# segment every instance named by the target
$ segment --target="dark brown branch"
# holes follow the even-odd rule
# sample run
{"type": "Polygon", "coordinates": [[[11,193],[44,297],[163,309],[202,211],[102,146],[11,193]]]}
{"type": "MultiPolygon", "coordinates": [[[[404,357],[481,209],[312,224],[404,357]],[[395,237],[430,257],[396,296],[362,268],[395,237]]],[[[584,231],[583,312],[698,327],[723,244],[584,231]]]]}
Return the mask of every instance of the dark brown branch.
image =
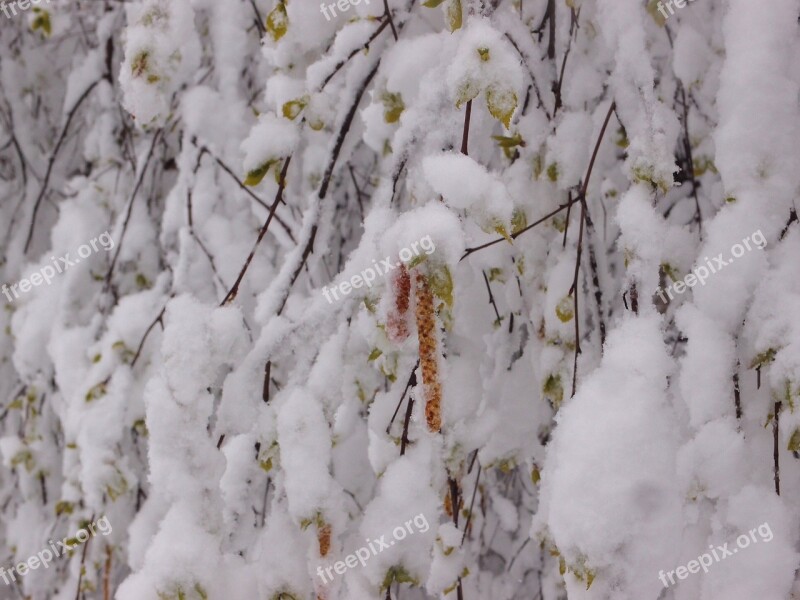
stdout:
{"type": "Polygon", "coordinates": [[[480,462],[478,462],[478,469],[474,488],[468,513],[467,519],[464,530],[462,536],[461,544],[463,545],[464,542],[470,527],[473,511],[475,501],[477,492],[479,486],[479,482],[482,469],[480,462]]]}
{"type": "Polygon", "coordinates": [[[493,306],[496,317],[496,322],[499,326],[502,320],[500,315],[495,301],[491,290],[490,283],[486,275],[485,271],[482,270],[483,277],[487,288],[489,299],[489,303],[493,306]]]}
{"type": "Polygon", "coordinates": [[[154,320],[148,327],[145,332],[140,342],[136,352],[131,363],[131,369],[134,367],[140,356],[144,345],[150,333],[157,323],[163,323],[163,318],[166,308],[166,303],[165,305],[154,320]]]}
{"type": "MultiPolygon", "coordinates": [[[[85,569],[85,562],[88,549],[91,538],[88,538],[84,544],[83,551],[81,557],[79,572],[79,577],[78,579],[75,600],[80,600],[81,594],[81,588],[82,580],[85,569]]],[[[91,518],[91,523],[94,523],[94,514],[91,518]]],[[[73,544],[69,544],[70,546],[73,544]]]]}
{"type": "Polygon", "coordinates": [[[470,123],[471,114],[472,106],[472,100],[469,100],[466,105],[464,124],[462,138],[461,153],[468,156],[468,143],[470,123]]]}
{"type": "Polygon", "coordinates": [[[320,87],[320,91],[324,89],[331,79],[354,57],[364,50],[368,50],[370,43],[376,39],[389,23],[389,19],[384,19],[381,24],[377,29],[367,40],[364,45],[354,50],[343,60],[338,63],[333,70],[325,79],[320,87]]]}
{"type": "Polygon", "coordinates": [[[572,8],[572,17],[570,27],[570,34],[568,39],[567,46],[562,62],[558,80],[554,88],[555,103],[554,112],[554,118],[562,104],[562,86],[568,57],[570,53],[573,39],[573,34],[576,27],[580,9],[577,15],[573,7],[572,8]]]}
{"type": "Polygon", "coordinates": [[[406,448],[409,442],[408,438],[408,434],[411,416],[412,414],[414,402],[413,396],[409,396],[404,422],[403,431],[401,437],[401,449],[400,454],[402,457],[405,453],[406,448]]]}
{"type": "Polygon", "coordinates": [[[777,401],[774,405],[773,436],[774,440],[773,447],[774,471],[775,493],[780,496],[780,482],[779,449],[779,424],[780,412],[782,408],[782,401],[777,401]]]}
{"type": "Polygon", "coordinates": [[[529,60],[512,37],[507,32],[505,36],[520,56],[527,70],[537,97],[539,107],[544,111],[549,120],[553,119],[546,108],[539,88],[534,75],[529,66],[529,60]]]}
{"type": "MultiPolygon", "coordinates": [[[[244,191],[254,200],[267,210],[269,210],[269,206],[237,177],[235,173],[220,159],[205,147],[202,147],[202,151],[209,154],[226,173],[237,183],[238,187],[244,191]]],[[[281,219],[279,215],[275,214],[275,220],[284,230],[292,241],[296,243],[296,241],[288,225],[281,219]]],[[[281,196],[281,204],[286,205],[286,203],[281,196]]]]}
{"type": "Polygon", "coordinates": [[[271,361],[268,360],[265,365],[264,373],[265,373],[263,386],[262,393],[262,400],[266,403],[268,403],[270,398],[269,391],[270,378],[271,370],[271,361]]]}
{"type": "Polygon", "coordinates": [[[159,128],[154,135],[147,155],[138,178],[128,202],[128,206],[121,233],[116,245],[116,250],[114,255],[108,272],[105,279],[106,287],[110,286],[113,272],[121,250],[123,240],[129,224],[135,199],[142,184],[149,164],[152,157],[158,140],[163,130],[159,128]]]}
{"type": "Polygon", "coordinates": [[[59,151],[65,139],[70,125],[79,107],[103,78],[102,77],[88,86],[78,99],[68,114],[65,124],[50,156],[40,191],[34,204],[31,220],[23,252],[27,253],[33,236],[37,213],[42,200],[46,194],[53,167],[59,151]]]}
{"type": "MultiPolygon", "coordinates": [[[[581,199],[578,197],[559,207],[528,226],[510,236],[513,239],[515,239],[525,232],[535,227],[551,218],[581,199]]],[[[471,254],[478,251],[492,246],[507,240],[503,237],[499,237],[499,238],[476,247],[466,249],[460,260],[463,260],[471,254]]]]}
{"type": "Polygon", "coordinates": [[[389,434],[392,425],[398,413],[404,399],[410,388],[417,386],[416,371],[419,366],[419,358],[412,369],[405,388],[392,417],[386,429],[387,436],[389,434]]]}
{"type": "Polygon", "coordinates": [[[394,24],[390,9],[389,10],[388,0],[383,0],[384,6],[384,14],[386,19],[389,23],[391,27],[394,39],[396,42],[398,39],[398,34],[394,24]]]}
{"type": "Polygon", "coordinates": [[[591,157],[580,195],[581,209],[577,250],[573,281],[569,294],[573,295],[574,303],[575,337],[575,348],[571,397],[576,393],[578,356],[581,352],[580,339],[579,298],[580,294],[579,285],[579,275],[583,243],[583,235],[587,218],[588,207],[586,200],[586,195],[596,159],[610,119],[615,109],[615,102],[612,102],[600,132],[591,157]]]}
{"type": "Polygon", "coordinates": [[[684,88],[681,82],[679,88],[683,110],[682,117],[684,132],[684,139],[683,141],[687,174],[692,186],[692,194],[695,202],[696,210],[695,220],[697,220],[700,232],[702,236],[702,214],[699,203],[698,190],[699,185],[695,176],[692,150],[689,132],[688,117],[688,105],[684,88]]]}
{"type": "Polygon", "coordinates": [[[286,184],[286,178],[288,169],[292,158],[290,155],[285,161],[279,177],[279,185],[274,202],[270,208],[269,213],[245,262],[234,284],[226,295],[220,305],[222,306],[235,299],[238,293],[239,287],[260,243],[265,235],[268,229],[277,208],[282,199],[283,192],[286,184]]]}

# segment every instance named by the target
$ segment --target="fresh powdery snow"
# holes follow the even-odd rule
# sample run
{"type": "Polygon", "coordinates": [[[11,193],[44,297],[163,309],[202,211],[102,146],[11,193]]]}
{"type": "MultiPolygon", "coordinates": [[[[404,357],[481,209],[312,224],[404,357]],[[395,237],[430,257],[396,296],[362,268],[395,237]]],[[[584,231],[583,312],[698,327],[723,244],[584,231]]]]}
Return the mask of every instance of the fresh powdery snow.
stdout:
{"type": "Polygon", "coordinates": [[[0,508],[0,600],[800,600],[800,0],[287,0],[0,0],[0,508]]]}

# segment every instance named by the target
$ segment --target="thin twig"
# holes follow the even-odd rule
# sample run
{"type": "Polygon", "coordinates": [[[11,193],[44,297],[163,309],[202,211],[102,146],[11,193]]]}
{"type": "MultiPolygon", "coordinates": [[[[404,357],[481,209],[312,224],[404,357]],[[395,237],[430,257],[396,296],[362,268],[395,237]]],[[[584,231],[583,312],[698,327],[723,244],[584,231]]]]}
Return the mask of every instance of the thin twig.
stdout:
{"type": "Polygon", "coordinates": [[[78,99],[75,104],[69,112],[64,126],[52,152],[49,159],[44,179],[38,196],[34,204],[31,220],[23,252],[27,253],[33,236],[37,213],[42,200],[47,190],[53,167],[59,151],[66,137],[70,124],[82,102],[88,97],[91,92],[104,78],[101,77],[88,86],[78,99]]]}
{"type": "Polygon", "coordinates": [[[775,490],[777,495],[780,496],[780,477],[779,454],[779,421],[782,404],[781,400],[774,403],[773,435],[774,441],[773,448],[774,470],[774,474],[775,490]]]}
{"type": "Polygon", "coordinates": [[[332,78],[354,57],[364,50],[369,50],[369,44],[376,39],[389,23],[389,19],[383,19],[380,26],[377,29],[367,40],[364,45],[355,49],[344,59],[337,64],[332,71],[324,80],[320,87],[320,91],[322,91],[332,78]]]}
{"type": "Polygon", "coordinates": [[[116,250],[114,255],[108,272],[105,279],[106,287],[110,286],[114,269],[121,250],[123,240],[131,217],[134,201],[143,182],[145,174],[155,149],[158,140],[163,130],[159,128],[154,135],[148,152],[140,173],[129,200],[122,230],[116,244],[116,250]]]}
{"type": "Polygon", "coordinates": [[[586,195],[596,159],[610,119],[616,107],[615,102],[612,102],[603,124],[593,151],[580,194],[581,208],[579,234],[573,281],[569,293],[573,295],[574,303],[575,337],[575,346],[572,387],[571,397],[575,395],[577,382],[577,370],[578,356],[581,352],[580,344],[579,307],[579,275],[585,225],[588,210],[586,199],[586,195]]]}
{"type": "Polygon", "coordinates": [[[390,9],[389,10],[388,0],[383,0],[384,6],[384,11],[385,16],[389,23],[391,27],[394,39],[396,42],[398,39],[398,34],[394,24],[390,9]]]}
{"type": "Polygon", "coordinates": [[[405,388],[392,417],[386,429],[387,436],[389,434],[392,425],[398,413],[404,399],[410,388],[417,386],[416,371],[419,366],[419,358],[412,369],[405,388]]]}
{"type": "Polygon", "coordinates": [[[135,354],[131,363],[131,369],[134,367],[142,352],[144,344],[150,333],[157,323],[163,323],[163,317],[167,306],[166,303],[161,310],[158,315],[148,327],[145,332],[142,338],[135,354]]]}
{"type": "MultiPolygon", "coordinates": [[[[538,220],[515,233],[510,236],[513,239],[515,239],[525,232],[546,221],[580,200],[580,196],[559,207],[558,208],[544,216],[538,220]]],[[[471,254],[478,251],[508,240],[503,237],[499,237],[499,238],[481,245],[467,249],[460,259],[463,260],[471,254]]]]}
{"type": "Polygon", "coordinates": [[[464,124],[462,136],[461,153],[468,156],[468,143],[470,123],[471,114],[472,106],[472,100],[469,100],[466,105],[464,124]]]}
{"type": "Polygon", "coordinates": [[[269,213],[245,262],[235,282],[219,306],[222,306],[235,299],[238,293],[239,287],[260,243],[265,235],[272,220],[278,205],[281,202],[286,183],[286,178],[290,162],[292,157],[290,155],[285,161],[279,177],[279,185],[274,202],[270,208],[269,213]]]}
{"type": "Polygon", "coordinates": [[[467,534],[469,530],[473,513],[473,509],[477,491],[479,486],[479,482],[482,469],[482,465],[478,461],[478,469],[469,510],[464,530],[462,536],[461,544],[463,545],[467,534]]]}

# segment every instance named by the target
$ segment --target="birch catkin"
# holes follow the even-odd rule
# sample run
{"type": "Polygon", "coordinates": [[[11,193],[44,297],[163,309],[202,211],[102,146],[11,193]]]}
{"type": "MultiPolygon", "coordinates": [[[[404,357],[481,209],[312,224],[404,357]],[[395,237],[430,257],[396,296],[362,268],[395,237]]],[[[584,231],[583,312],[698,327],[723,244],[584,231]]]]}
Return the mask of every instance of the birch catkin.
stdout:
{"type": "Polygon", "coordinates": [[[392,282],[393,306],[389,313],[387,321],[387,336],[394,342],[399,343],[405,340],[409,334],[406,314],[408,310],[410,302],[410,276],[405,266],[401,264],[398,271],[394,276],[392,282]]]}
{"type": "Polygon", "coordinates": [[[330,524],[325,523],[320,527],[318,529],[318,538],[319,552],[321,557],[326,557],[330,549],[331,543],[332,528],[330,524]]]}
{"type": "Polygon", "coordinates": [[[436,323],[434,311],[434,299],[425,276],[421,271],[416,273],[416,318],[419,342],[419,353],[425,398],[425,413],[429,430],[438,433],[441,429],[441,387],[438,370],[436,323]]]}

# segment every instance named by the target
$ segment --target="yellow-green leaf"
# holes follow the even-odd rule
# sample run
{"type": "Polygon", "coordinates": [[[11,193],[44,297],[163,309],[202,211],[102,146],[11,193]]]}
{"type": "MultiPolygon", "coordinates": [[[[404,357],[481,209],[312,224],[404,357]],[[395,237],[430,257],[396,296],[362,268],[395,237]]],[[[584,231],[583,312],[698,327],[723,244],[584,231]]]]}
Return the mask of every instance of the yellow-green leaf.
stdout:
{"type": "Polygon", "coordinates": [[[507,130],[510,126],[512,117],[518,105],[518,99],[516,94],[513,90],[507,89],[499,89],[491,85],[486,91],[486,98],[488,107],[491,115],[503,123],[507,130]]]}
{"type": "Polygon", "coordinates": [[[447,8],[447,20],[450,31],[453,32],[461,28],[463,20],[462,13],[462,5],[461,0],[451,0],[447,8]]]}
{"type": "Polygon", "coordinates": [[[55,512],[56,516],[60,516],[62,514],[72,514],[74,507],[73,503],[68,501],[62,500],[58,501],[55,507],[55,512]]]}
{"type": "Polygon", "coordinates": [[[511,222],[512,228],[512,235],[516,235],[527,227],[527,218],[525,213],[521,208],[516,208],[513,213],[511,222]]]}
{"type": "Polygon", "coordinates": [[[387,91],[382,94],[381,98],[384,108],[384,118],[387,123],[394,123],[398,121],[405,107],[400,93],[392,93],[387,91]]]}
{"type": "Polygon", "coordinates": [[[369,355],[367,361],[370,362],[374,361],[382,355],[382,351],[378,348],[374,348],[369,355]]]}
{"type": "Polygon", "coordinates": [[[796,452],[800,451],[800,429],[795,429],[790,438],[788,446],[788,451],[796,452]]]}
{"type": "Polygon", "coordinates": [[[470,79],[463,82],[459,85],[456,97],[456,107],[459,108],[464,104],[473,99],[480,93],[480,87],[475,80],[470,79]]]}
{"type": "Polygon", "coordinates": [[[495,224],[494,231],[503,237],[508,242],[513,245],[513,240],[509,235],[506,228],[504,224],[495,224]]]}
{"type": "Polygon", "coordinates": [[[483,47],[477,49],[478,54],[482,62],[488,62],[490,59],[490,52],[489,48],[483,47]]]}
{"type": "Polygon", "coordinates": [[[773,361],[777,353],[777,350],[773,348],[769,348],[769,349],[765,351],[758,354],[753,360],[750,365],[750,368],[759,368],[773,361]]]}
{"type": "Polygon", "coordinates": [[[551,403],[554,409],[558,410],[563,400],[564,391],[561,376],[551,374],[545,381],[542,390],[543,394],[551,403]]]}
{"type": "Polygon", "coordinates": [[[555,312],[561,322],[569,322],[574,316],[574,304],[573,300],[570,296],[566,296],[560,300],[556,307],[555,312]]]}
{"type": "Polygon", "coordinates": [[[256,186],[261,182],[273,164],[278,161],[273,159],[263,164],[257,168],[248,172],[244,182],[245,185],[250,186],[256,186]]]}
{"type": "Polygon", "coordinates": [[[442,4],[445,0],[426,0],[422,5],[429,8],[435,8],[442,4]]]}
{"type": "Polygon", "coordinates": [[[288,29],[288,17],[284,1],[283,0],[279,0],[275,7],[268,15],[266,21],[266,28],[275,42],[279,41],[286,33],[288,29]]]}
{"type": "Polygon", "coordinates": [[[51,26],[50,13],[46,10],[36,7],[32,10],[36,14],[31,23],[32,32],[41,29],[45,36],[46,37],[50,37],[52,30],[51,26]]]}
{"type": "Polygon", "coordinates": [[[85,401],[90,402],[99,398],[103,396],[107,393],[107,388],[105,382],[101,382],[91,388],[85,395],[85,401]]]}
{"type": "Polygon", "coordinates": [[[432,269],[428,277],[428,283],[434,295],[443,300],[447,307],[451,308],[454,300],[453,293],[453,281],[449,269],[445,265],[432,269]]]}
{"type": "Polygon", "coordinates": [[[309,97],[307,95],[300,98],[284,103],[282,107],[282,113],[284,117],[290,120],[294,120],[302,111],[307,105],[309,101],[309,97]]]}

